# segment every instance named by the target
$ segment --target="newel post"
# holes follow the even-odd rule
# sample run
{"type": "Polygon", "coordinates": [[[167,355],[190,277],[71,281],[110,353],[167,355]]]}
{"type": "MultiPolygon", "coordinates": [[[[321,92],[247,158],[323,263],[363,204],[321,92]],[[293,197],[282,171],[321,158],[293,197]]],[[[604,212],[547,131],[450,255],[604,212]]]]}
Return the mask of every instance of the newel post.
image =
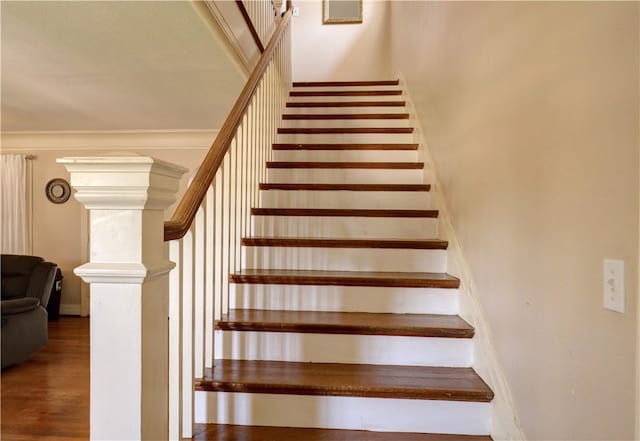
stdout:
{"type": "Polygon", "coordinates": [[[57,160],[70,171],[71,184],[76,191],[75,197],[90,211],[90,261],[75,269],[75,273],[91,286],[90,313],[90,440],[165,440],[168,436],[168,299],[169,285],[168,274],[174,265],[168,258],[168,250],[163,239],[164,210],[175,200],[180,178],[188,170],[179,166],[144,156],[121,154],[116,156],[90,157],[68,157],[57,160]]]}

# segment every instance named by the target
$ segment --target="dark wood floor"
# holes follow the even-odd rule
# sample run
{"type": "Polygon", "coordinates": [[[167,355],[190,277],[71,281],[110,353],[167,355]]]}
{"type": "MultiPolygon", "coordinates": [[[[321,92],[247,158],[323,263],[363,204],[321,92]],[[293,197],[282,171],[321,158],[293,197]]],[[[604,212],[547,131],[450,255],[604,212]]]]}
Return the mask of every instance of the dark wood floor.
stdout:
{"type": "Polygon", "coordinates": [[[0,374],[1,402],[0,438],[4,441],[21,441],[42,440],[46,441],[85,440],[89,439],[89,320],[85,318],[62,317],[57,321],[49,323],[49,343],[23,364],[6,369],[0,374]]]}

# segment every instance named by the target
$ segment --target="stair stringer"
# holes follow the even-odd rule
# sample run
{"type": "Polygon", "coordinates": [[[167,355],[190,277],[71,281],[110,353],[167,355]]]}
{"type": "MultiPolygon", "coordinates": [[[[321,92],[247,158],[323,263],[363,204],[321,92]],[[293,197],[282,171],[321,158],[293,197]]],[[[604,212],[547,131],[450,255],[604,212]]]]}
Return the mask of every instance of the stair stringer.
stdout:
{"type": "Polygon", "coordinates": [[[472,366],[491,388],[495,395],[491,405],[492,437],[497,440],[526,440],[525,435],[520,423],[507,379],[498,361],[490,329],[477,293],[477,289],[469,266],[454,228],[437,172],[416,107],[413,103],[408,85],[402,73],[398,71],[399,85],[403,92],[403,97],[406,102],[406,109],[410,115],[411,126],[415,128],[413,134],[418,145],[418,161],[424,163],[425,183],[431,184],[432,206],[439,210],[438,225],[439,238],[449,241],[447,251],[447,273],[460,279],[459,296],[459,315],[475,328],[476,334],[473,340],[474,348],[474,361],[472,366]]]}

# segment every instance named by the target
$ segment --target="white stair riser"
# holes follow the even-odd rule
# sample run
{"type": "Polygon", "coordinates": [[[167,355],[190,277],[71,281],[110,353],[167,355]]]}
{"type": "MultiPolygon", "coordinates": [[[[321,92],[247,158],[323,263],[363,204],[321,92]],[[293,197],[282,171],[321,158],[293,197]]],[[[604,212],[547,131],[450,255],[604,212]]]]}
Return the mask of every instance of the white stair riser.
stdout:
{"type": "Polygon", "coordinates": [[[291,91],[310,91],[314,92],[337,91],[368,91],[391,90],[402,90],[399,85],[363,85],[359,86],[345,85],[339,86],[303,86],[305,87],[297,86],[292,88],[291,91]]]}
{"type": "Polygon", "coordinates": [[[433,239],[437,237],[438,220],[434,218],[392,218],[384,217],[300,216],[273,216],[262,215],[252,216],[253,226],[253,235],[260,237],[307,237],[330,238],[356,238],[401,239],[433,239]]]}
{"type": "Polygon", "coordinates": [[[308,150],[273,150],[272,161],[314,161],[337,162],[417,162],[418,156],[416,150],[318,150],[314,151],[308,150]]]}
{"type": "Polygon", "coordinates": [[[467,434],[472,435],[488,435],[491,430],[491,404],[487,403],[429,400],[352,397],[342,397],[214,392],[195,392],[196,423],[210,423],[267,426],[331,428],[340,429],[382,431],[467,434]]]}
{"type": "Polygon", "coordinates": [[[358,102],[363,101],[406,101],[401,93],[400,95],[376,95],[354,96],[291,96],[286,100],[289,102],[343,102],[354,101],[358,102]]]}
{"type": "Polygon", "coordinates": [[[313,190],[262,190],[260,193],[261,207],[278,208],[326,208],[357,209],[394,209],[421,210],[432,209],[430,192],[422,191],[359,191],[341,190],[337,191],[313,190]]]}
{"type": "Polygon", "coordinates": [[[275,361],[362,364],[418,366],[471,367],[473,355],[472,339],[464,338],[411,337],[393,336],[301,333],[289,332],[223,331],[217,330],[214,348],[216,359],[267,360],[275,361]]]}
{"type": "Polygon", "coordinates": [[[244,248],[242,268],[251,269],[289,269],[312,270],[357,271],[440,272],[446,272],[446,250],[350,248],[329,248],[248,246],[244,248]]]}
{"type": "MultiPolygon", "coordinates": [[[[352,106],[354,107],[286,107],[283,113],[286,114],[352,114],[366,113],[408,113],[408,112],[405,106],[368,106],[358,107],[352,106]]],[[[388,99],[386,101],[403,101],[400,99],[394,100],[388,99]]]]}
{"type": "Polygon", "coordinates": [[[318,134],[278,134],[276,143],[369,143],[415,143],[414,133],[340,133],[336,134],[332,133],[322,133],[318,134]]]}
{"type": "Polygon", "coordinates": [[[427,174],[423,169],[314,169],[292,168],[271,168],[267,170],[267,180],[271,183],[312,183],[345,184],[349,183],[362,184],[422,184],[427,174]]]}
{"type": "Polygon", "coordinates": [[[231,285],[230,308],[235,309],[296,310],[309,311],[354,312],[389,313],[441,314],[453,315],[458,313],[458,289],[344,286],[284,285],[252,284],[235,283],[231,285]]]}
{"type": "Polygon", "coordinates": [[[281,123],[280,127],[295,128],[333,128],[356,127],[411,127],[409,119],[340,119],[318,120],[314,119],[302,120],[294,120],[284,119],[281,123]]]}

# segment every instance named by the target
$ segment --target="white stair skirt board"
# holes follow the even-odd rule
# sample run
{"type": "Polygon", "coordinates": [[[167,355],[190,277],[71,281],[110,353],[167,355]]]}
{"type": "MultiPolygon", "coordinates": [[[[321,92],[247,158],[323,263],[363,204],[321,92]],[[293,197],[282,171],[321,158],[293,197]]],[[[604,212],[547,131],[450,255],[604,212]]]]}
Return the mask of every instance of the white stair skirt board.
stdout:
{"type": "Polygon", "coordinates": [[[365,101],[404,101],[403,95],[368,95],[364,96],[288,96],[288,102],[341,102],[358,101],[356,102],[365,101]]]}
{"type": "Polygon", "coordinates": [[[283,119],[280,127],[291,128],[339,128],[352,127],[356,128],[363,127],[413,127],[410,123],[410,119],[381,119],[326,119],[321,120],[313,119],[299,120],[283,119]]]}
{"type": "Polygon", "coordinates": [[[446,250],[355,248],[327,248],[262,246],[244,246],[242,269],[291,269],[314,270],[351,271],[446,272],[446,265],[447,261],[446,250]]]}
{"type": "MultiPolygon", "coordinates": [[[[335,114],[348,114],[371,113],[408,113],[408,112],[405,106],[387,106],[374,106],[358,107],[354,106],[346,107],[286,107],[283,112],[285,114],[324,114],[328,113],[335,114]]],[[[380,101],[393,102],[398,102],[403,101],[402,97],[382,97],[380,101]]]]}
{"type": "Polygon", "coordinates": [[[491,403],[406,399],[291,395],[214,392],[196,392],[196,423],[206,423],[298,427],[309,427],[397,432],[448,433],[474,435],[489,435],[491,428],[491,403]]]}
{"type": "Polygon", "coordinates": [[[259,237],[293,237],[346,238],[411,239],[433,239],[437,237],[438,218],[347,217],[339,216],[287,216],[253,215],[252,219],[253,227],[253,235],[259,237]]]}
{"type": "Polygon", "coordinates": [[[414,143],[414,133],[348,133],[346,134],[322,133],[320,134],[278,134],[276,143],[368,143],[414,143]]]}
{"type": "Polygon", "coordinates": [[[301,362],[419,366],[461,367],[470,367],[473,359],[473,339],[466,338],[416,337],[369,335],[300,333],[290,332],[225,331],[215,330],[215,359],[258,360],[301,362]]]}
{"type": "Polygon", "coordinates": [[[328,208],[351,209],[387,209],[426,210],[433,209],[430,192],[424,191],[359,191],[341,190],[337,191],[313,190],[262,190],[260,193],[261,207],[276,208],[328,208]]]}
{"type": "Polygon", "coordinates": [[[273,149],[273,161],[302,161],[325,162],[417,162],[418,158],[416,150],[281,150],[273,149]]]}
{"type": "Polygon", "coordinates": [[[302,87],[300,86],[296,86],[291,89],[293,91],[310,91],[314,92],[335,91],[368,91],[391,90],[397,91],[402,90],[399,85],[366,85],[362,86],[342,85],[340,86],[308,86],[302,87]]]}
{"type": "Polygon", "coordinates": [[[458,313],[458,289],[428,288],[372,287],[349,286],[281,285],[233,283],[231,287],[230,309],[248,309],[352,312],[434,314],[446,314],[450,315],[458,313]]]}
{"type": "Polygon", "coordinates": [[[316,183],[339,184],[347,183],[362,184],[422,184],[424,179],[424,170],[420,169],[326,169],[280,168],[271,168],[267,170],[267,180],[271,183],[316,183]]]}

